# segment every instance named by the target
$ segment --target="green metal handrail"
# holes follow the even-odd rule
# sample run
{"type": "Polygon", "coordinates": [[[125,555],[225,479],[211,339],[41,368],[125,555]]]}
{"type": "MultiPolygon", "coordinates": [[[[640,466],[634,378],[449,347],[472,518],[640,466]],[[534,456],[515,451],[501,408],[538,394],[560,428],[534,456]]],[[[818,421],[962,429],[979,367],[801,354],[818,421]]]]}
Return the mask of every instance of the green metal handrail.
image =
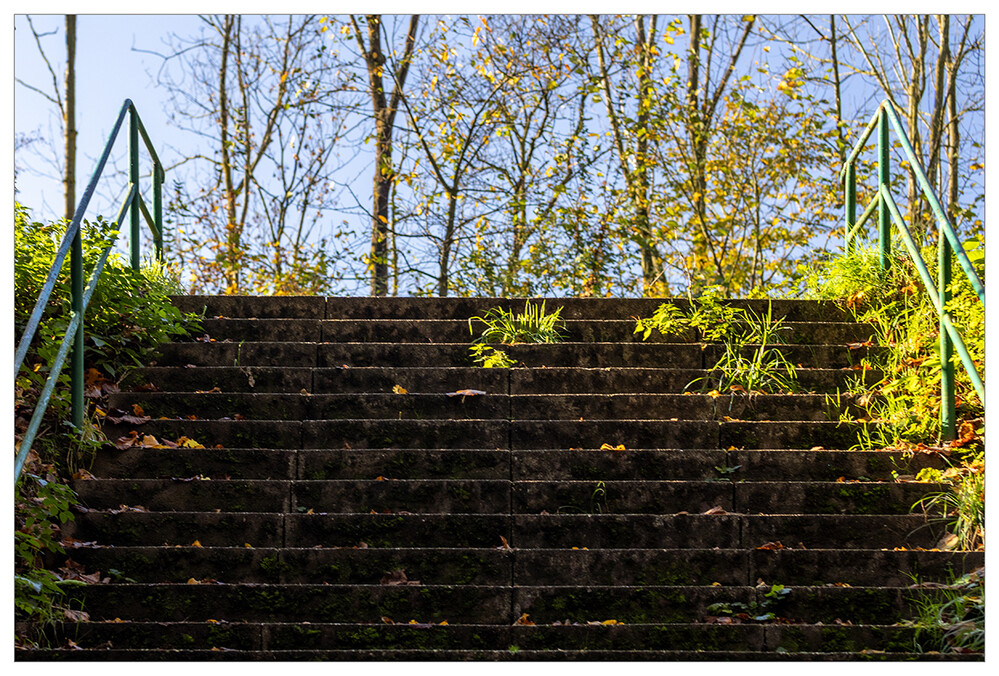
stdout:
{"type": "Polygon", "coordinates": [[[91,297],[117,238],[117,232],[100,257],[84,289],[81,222],[105,167],[126,115],[129,121],[128,131],[129,179],[128,193],[112,226],[118,226],[128,211],[130,218],[130,266],[137,272],[140,268],[140,212],[152,231],[157,259],[162,260],[162,187],[164,180],[164,170],[133,103],[126,98],[95,169],[69,225],[15,352],[14,373],[15,380],[38,328],[66,257],[70,252],[71,302],[71,319],[31,419],[15,456],[14,479],[16,484],[67,356],[72,348],[71,371],[71,423],[78,429],[82,428],[84,417],[84,333],[83,318],[91,297]],[[139,191],[139,142],[140,136],[152,160],[153,205],[151,215],[139,191]]]}
{"type": "Polygon", "coordinates": [[[882,270],[889,268],[891,249],[891,223],[895,225],[939,317],[941,366],[941,439],[952,440],[956,435],[956,409],[953,353],[955,348],[979,398],[984,404],[984,384],[958,330],[954,325],[946,307],[951,295],[952,257],[956,257],[961,268],[984,308],[985,298],[984,287],[944,211],[906,134],[894,107],[886,99],[879,107],[847,158],[840,177],[845,184],[845,215],[846,249],[850,251],[863,226],[877,210],[878,216],[879,263],[882,270]],[[903,219],[890,190],[890,161],[889,128],[893,128],[921,191],[930,206],[938,225],[938,278],[935,284],[923,260],[919,249],[903,219]],[[878,190],[858,220],[855,216],[857,203],[856,180],[856,160],[875,128],[878,133],[878,190]]]}

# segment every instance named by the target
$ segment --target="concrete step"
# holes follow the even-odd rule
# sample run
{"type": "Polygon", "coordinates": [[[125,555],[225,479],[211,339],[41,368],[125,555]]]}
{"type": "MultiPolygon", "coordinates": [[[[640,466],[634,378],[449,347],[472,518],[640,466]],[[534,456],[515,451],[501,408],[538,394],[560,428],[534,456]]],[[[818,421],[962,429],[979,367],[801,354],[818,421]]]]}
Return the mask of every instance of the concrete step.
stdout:
{"type": "Polygon", "coordinates": [[[505,449],[258,449],[254,448],[158,449],[137,447],[125,450],[106,448],[99,453],[91,472],[101,478],[162,478],[203,476],[213,479],[366,479],[382,476],[398,479],[445,479],[586,480],[624,480],[640,476],[648,479],[764,481],[779,479],[788,481],[893,480],[896,475],[911,478],[924,468],[944,469],[947,465],[942,455],[935,453],[908,454],[901,452],[877,451],[761,449],[629,449],[618,451],[596,448],[570,449],[525,449],[511,452],[505,449]]]}
{"type": "MultiPolygon", "coordinates": [[[[191,367],[186,368],[148,367],[130,372],[122,382],[125,389],[149,389],[149,384],[161,391],[186,392],[210,391],[216,388],[224,392],[298,393],[323,394],[350,393],[389,393],[399,386],[411,393],[445,393],[465,389],[474,389],[498,394],[674,393],[706,391],[718,388],[719,372],[702,369],[635,368],[596,368],[572,367],[489,369],[474,367],[333,367],[329,368],[244,366],[240,367],[191,367]]],[[[878,370],[834,369],[809,369],[797,369],[797,384],[803,392],[835,393],[848,391],[854,381],[873,384],[881,380],[882,374],[878,370]]]]}
{"type": "Polygon", "coordinates": [[[886,662],[909,661],[932,662],[984,662],[983,654],[896,652],[870,650],[858,652],[769,652],[690,650],[524,650],[512,645],[506,649],[492,650],[448,650],[426,649],[391,650],[280,650],[244,651],[229,649],[177,650],[150,650],[106,649],[87,651],[72,649],[44,649],[16,652],[16,661],[201,661],[247,662],[256,661],[364,662],[368,661],[431,662],[485,662],[575,661],[596,662],[716,662],[769,661],[788,662],[815,661],[832,662],[849,661],[886,662]]]}
{"type": "Polygon", "coordinates": [[[539,449],[556,447],[581,448],[598,448],[606,444],[628,448],[684,448],[699,449],[848,447],[856,445],[864,424],[826,421],[744,421],[616,419],[608,420],[394,419],[299,420],[194,420],[156,419],[139,426],[125,424],[104,426],[109,439],[142,438],[150,434],[158,440],[175,440],[185,437],[207,447],[327,448],[484,448],[539,449]]]}
{"type": "MultiPolygon", "coordinates": [[[[209,339],[234,341],[252,341],[410,343],[469,343],[483,332],[487,325],[477,320],[442,319],[241,319],[202,319],[200,323],[209,339]]],[[[667,336],[655,332],[646,339],[635,331],[636,322],[632,319],[569,319],[564,322],[560,331],[563,342],[674,343],[691,343],[700,341],[700,335],[693,329],[686,329],[667,336]]],[[[786,331],[782,341],[793,344],[835,344],[862,343],[873,338],[873,327],[853,322],[788,322],[782,325],[786,331]]]]}
{"type": "Polygon", "coordinates": [[[125,512],[91,511],[79,515],[75,522],[64,525],[64,532],[80,541],[119,546],[191,546],[196,540],[201,546],[304,547],[356,547],[362,542],[371,547],[503,547],[503,538],[514,548],[714,548],[755,548],[778,542],[788,548],[823,549],[933,548],[942,534],[941,526],[918,514],[861,515],[849,514],[810,515],[806,514],[759,515],[725,514],[551,514],[543,515],[366,513],[288,513],[162,512],[134,511],[140,505],[131,505],[125,512]]]}
{"type": "Polygon", "coordinates": [[[110,584],[74,588],[68,595],[74,601],[82,602],[92,620],[121,618],[130,620],[189,621],[225,620],[231,622],[289,621],[371,623],[382,624],[381,617],[389,617],[401,623],[414,619],[420,622],[490,624],[507,624],[510,613],[509,589],[503,587],[468,585],[328,585],[306,584],[295,585],[201,584],[110,584]]]}
{"type": "Polygon", "coordinates": [[[945,490],[941,484],[863,482],[839,483],[772,481],[768,482],[688,481],[667,480],[531,481],[483,480],[370,478],[366,480],[283,481],[279,480],[212,480],[197,476],[166,479],[101,479],[75,482],[74,487],[84,507],[99,510],[139,504],[152,511],[290,512],[302,508],[324,513],[405,512],[428,514],[465,513],[494,514],[516,513],[589,514],[671,514],[679,512],[701,513],[716,507],[736,513],[789,514],[890,514],[906,512],[923,497],[945,490]]]}
{"type": "Polygon", "coordinates": [[[776,601],[767,598],[770,586],[654,586],[636,587],[522,586],[514,588],[512,612],[507,588],[475,585],[295,585],[202,583],[198,584],[112,584],[75,587],[67,596],[84,604],[92,621],[115,619],[173,621],[286,622],[384,623],[382,617],[404,625],[411,620],[427,623],[510,625],[525,613],[537,624],[601,622],[612,619],[627,625],[639,624],[704,622],[710,616],[719,616],[718,605],[738,612],[751,604],[796,622],[832,624],[846,616],[856,623],[892,623],[904,618],[919,595],[914,589],[891,587],[792,587],[788,595],[776,601]]]}
{"type": "MultiPolygon", "coordinates": [[[[447,343],[381,343],[349,342],[327,343],[262,341],[190,342],[168,343],[159,348],[156,366],[281,366],[290,364],[319,367],[360,366],[458,367],[475,365],[469,350],[469,342],[447,343]]],[[[570,366],[594,368],[615,367],[638,367],[694,369],[709,368],[716,364],[724,351],[723,345],[697,343],[563,342],[552,344],[522,344],[497,346],[519,365],[533,368],[570,366]]],[[[827,368],[845,368],[875,356],[881,349],[868,346],[833,345],[769,345],[794,365],[827,368]]],[[[750,358],[759,345],[748,345],[740,353],[750,358]]]]}
{"type": "Polygon", "coordinates": [[[100,570],[122,582],[155,583],[159,582],[186,583],[192,578],[201,581],[214,579],[224,583],[341,584],[379,584],[397,571],[403,571],[407,582],[415,581],[425,585],[507,585],[511,581],[514,553],[511,549],[430,547],[381,549],[375,548],[338,548],[246,547],[241,545],[232,547],[83,547],[73,550],[71,556],[89,570],[100,570]]]}
{"type": "Polygon", "coordinates": [[[224,583],[341,584],[378,584],[396,571],[404,571],[407,580],[436,585],[468,584],[481,585],[518,584],[568,586],[582,579],[599,586],[695,585],[752,586],[759,580],[787,585],[822,586],[829,584],[907,587],[915,580],[936,580],[962,575],[984,564],[984,553],[917,550],[757,549],[579,549],[413,548],[351,548],[167,547],[86,547],[73,549],[70,557],[90,570],[97,570],[117,581],[146,583],[217,579],[224,583]]]}
{"type": "Polygon", "coordinates": [[[313,395],[245,392],[126,392],[109,396],[110,408],[132,413],[136,404],[149,417],[215,419],[320,420],[355,419],[567,419],[677,419],[694,420],[717,419],[824,421],[870,416],[866,406],[860,406],[855,396],[737,394],[714,396],[699,394],[543,394],[529,395],[432,393],[322,394],[313,395]]]}
{"type": "Polygon", "coordinates": [[[489,646],[506,645],[529,651],[582,650],[610,650],[623,655],[634,650],[670,650],[673,646],[703,643],[716,652],[773,652],[778,648],[788,652],[819,652],[876,650],[903,653],[914,649],[916,628],[887,625],[828,626],[811,624],[666,624],[531,626],[397,624],[277,623],[220,623],[174,622],[155,624],[147,622],[87,623],[75,625],[61,624],[51,628],[54,636],[75,634],[74,642],[85,649],[108,644],[133,646],[131,650],[174,649],[257,651],[295,651],[320,648],[349,651],[379,650],[386,654],[399,650],[487,650],[489,646]],[[159,633],[159,644],[149,639],[159,633]]]}
{"type": "MultiPolygon", "coordinates": [[[[625,319],[652,315],[661,304],[668,302],[688,311],[691,303],[683,298],[429,298],[356,297],[352,298],[217,296],[174,296],[171,301],[184,312],[205,312],[206,317],[222,316],[236,318],[421,319],[432,317],[465,320],[498,307],[519,312],[523,310],[526,299],[538,306],[543,302],[548,313],[562,307],[560,314],[565,319],[595,318],[600,319],[625,319]]],[[[843,306],[832,301],[790,300],[752,300],[732,299],[725,304],[763,314],[770,305],[774,317],[786,317],[788,321],[835,320],[851,320],[850,315],[843,306]]]]}

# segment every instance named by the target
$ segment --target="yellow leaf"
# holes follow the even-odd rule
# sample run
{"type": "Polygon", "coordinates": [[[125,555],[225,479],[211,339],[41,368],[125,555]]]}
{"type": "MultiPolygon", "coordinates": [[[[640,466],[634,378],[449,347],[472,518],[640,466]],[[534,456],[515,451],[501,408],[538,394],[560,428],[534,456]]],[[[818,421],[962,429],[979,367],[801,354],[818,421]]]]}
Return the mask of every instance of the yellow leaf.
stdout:
{"type": "Polygon", "coordinates": [[[446,620],[439,622],[440,626],[448,626],[449,623],[446,620]]]}
{"type": "Polygon", "coordinates": [[[599,450],[605,450],[622,451],[626,450],[625,445],[621,444],[615,446],[609,445],[611,444],[603,443],[599,450]]]}
{"type": "Polygon", "coordinates": [[[397,384],[393,388],[393,392],[397,394],[407,394],[408,392],[406,389],[401,386],[397,384]]]}
{"type": "Polygon", "coordinates": [[[253,546],[248,543],[244,543],[244,548],[253,548],[251,547],[253,546]]]}
{"type": "Polygon", "coordinates": [[[601,623],[603,625],[613,625],[624,624],[617,621],[619,620],[613,619],[608,619],[610,620],[606,620],[601,623]]]}
{"type": "Polygon", "coordinates": [[[192,577],[187,582],[187,584],[200,584],[199,581],[192,577]]]}
{"type": "Polygon", "coordinates": [[[201,543],[197,540],[195,540],[191,545],[191,546],[196,547],[202,547],[201,543]]]}

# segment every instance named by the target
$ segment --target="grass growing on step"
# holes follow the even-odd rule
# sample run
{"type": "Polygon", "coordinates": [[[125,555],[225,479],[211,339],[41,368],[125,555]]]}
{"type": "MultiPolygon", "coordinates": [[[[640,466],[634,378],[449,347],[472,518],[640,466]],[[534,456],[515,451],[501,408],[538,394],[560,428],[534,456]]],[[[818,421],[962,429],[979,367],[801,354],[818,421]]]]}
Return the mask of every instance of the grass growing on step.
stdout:
{"type": "Polygon", "coordinates": [[[917,628],[915,642],[917,648],[925,652],[936,651],[947,653],[974,653],[985,652],[985,609],[984,566],[960,577],[947,585],[926,590],[921,589],[915,603],[917,611],[917,619],[904,623],[917,628]]]}
{"type": "Polygon", "coordinates": [[[711,376],[697,379],[690,384],[703,381],[706,390],[711,388],[724,393],[731,392],[750,393],[755,392],[778,393],[799,391],[795,366],[774,345],[785,344],[788,331],[781,318],[774,318],[771,303],[764,314],[732,307],[722,302],[718,287],[709,287],[701,297],[691,300],[691,309],[685,313],[672,303],[664,303],[648,318],[637,318],[635,333],[642,333],[643,340],[647,340],[655,330],[664,336],[674,335],[693,328],[704,342],[723,342],[725,350],[712,369],[720,374],[715,381],[711,376]]]}
{"type": "Polygon", "coordinates": [[[486,326],[474,340],[470,350],[473,361],[481,366],[488,368],[509,368],[516,363],[502,350],[497,349],[492,345],[499,344],[511,345],[519,343],[557,343],[563,341],[565,325],[561,317],[562,306],[551,313],[547,313],[544,300],[539,306],[527,299],[523,312],[518,313],[502,308],[492,308],[482,315],[469,318],[469,328],[471,335],[475,335],[475,321],[486,326]]]}
{"type": "Polygon", "coordinates": [[[917,480],[945,483],[950,485],[950,490],[929,495],[918,501],[914,506],[935,519],[946,524],[949,532],[956,536],[956,548],[964,550],[984,549],[985,518],[984,467],[984,453],[980,453],[970,461],[944,470],[925,469],[915,476],[917,480]]]}

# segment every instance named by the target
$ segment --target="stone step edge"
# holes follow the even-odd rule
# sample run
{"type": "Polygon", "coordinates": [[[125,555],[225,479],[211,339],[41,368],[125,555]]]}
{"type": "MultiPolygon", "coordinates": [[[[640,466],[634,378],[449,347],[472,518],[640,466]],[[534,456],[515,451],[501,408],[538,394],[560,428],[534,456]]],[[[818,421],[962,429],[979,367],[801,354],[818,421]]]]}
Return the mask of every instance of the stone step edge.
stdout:
{"type": "Polygon", "coordinates": [[[579,659],[585,661],[732,661],[855,661],[859,659],[885,661],[984,661],[984,654],[932,653],[890,653],[879,651],[855,653],[834,652],[822,653],[815,652],[745,651],[681,651],[631,650],[612,651],[602,650],[568,650],[564,649],[542,650],[511,649],[503,650],[421,650],[417,649],[405,650],[390,649],[378,650],[325,650],[247,651],[231,649],[202,650],[158,649],[65,649],[14,650],[14,661],[94,660],[107,661],[181,660],[198,661],[220,660],[245,661],[255,660],[264,661],[324,660],[335,661],[447,661],[550,661],[579,659]]]}

